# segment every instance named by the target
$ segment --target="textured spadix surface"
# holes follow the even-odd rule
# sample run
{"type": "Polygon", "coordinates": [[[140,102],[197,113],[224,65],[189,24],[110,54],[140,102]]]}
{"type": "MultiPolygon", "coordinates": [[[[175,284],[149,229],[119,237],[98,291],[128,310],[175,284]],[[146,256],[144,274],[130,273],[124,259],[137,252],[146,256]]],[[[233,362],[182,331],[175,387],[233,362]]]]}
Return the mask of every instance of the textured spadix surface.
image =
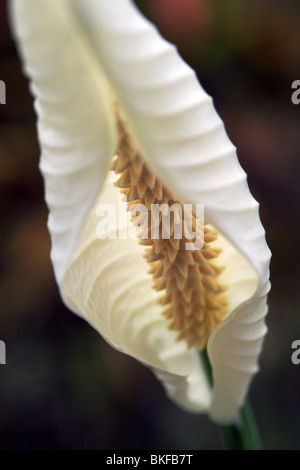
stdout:
{"type": "Polygon", "coordinates": [[[239,164],[234,147],[228,138],[211,100],[199,84],[194,72],[181,60],[174,47],[162,39],[156,30],[128,0],[12,0],[13,25],[36,101],[42,154],[41,167],[46,183],[46,199],[50,209],[49,227],[52,238],[52,258],[56,274],[64,299],[73,310],[88,320],[111,344],[151,366],[172,374],[160,374],[175,400],[190,411],[208,410],[214,419],[225,422],[233,419],[247,392],[252,376],[257,370],[257,360],[266,330],[264,319],[267,312],[266,296],[269,289],[269,254],[258,212],[258,205],[249,192],[245,174],[239,164]],[[106,201],[107,195],[101,186],[115,148],[115,140],[112,123],[113,113],[108,99],[107,84],[112,87],[127,120],[127,126],[149,168],[184,202],[205,204],[205,218],[224,236],[224,281],[228,286],[230,313],[212,333],[208,343],[208,350],[214,373],[214,390],[209,393],[195,350],[187,351],[184,344],[174,341],[173,333],[166,329],[152,290],[141,248],[136,240],[99,240],[96,233],[97,217],[88,213],[98,194],[106,201]]]}

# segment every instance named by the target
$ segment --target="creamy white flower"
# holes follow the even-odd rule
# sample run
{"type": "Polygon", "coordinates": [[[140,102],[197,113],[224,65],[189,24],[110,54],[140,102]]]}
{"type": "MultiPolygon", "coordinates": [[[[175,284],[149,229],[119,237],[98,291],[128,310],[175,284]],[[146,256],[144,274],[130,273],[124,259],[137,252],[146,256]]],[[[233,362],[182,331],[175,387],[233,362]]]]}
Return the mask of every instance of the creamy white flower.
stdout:
{"type": "Polygon", "coordinates": [[[170,397],[179,405],[191,412],[208,412],[215,421],[226,422],[233,420],[246,395],[253,376],[258,370],[258,359],[266,331],[267,295],[269,288],[269,267],[270,253],[266,245],[264,231],[259,218],[258,205],[249,192],[245,174],[238,162],[235,148],[230,141],[209,97],[198,82],[195,73],[179,56],[175,48],[163,39],[152,24],[143,17],[129,0],[11,0],[12,25],[35,100],[41,149],[41,170],[45,179],[46,200],[50,211],[48,224],[52,242],[51,256],[57,281],[64,301],[75,312],[92,324],[111,345],[151,367],[163,382],[170,397]],[[214,387],[210,390],[197,349],[188,349],[184,341],[175,341],[176,334],[167,328],[166,320],[162,315],[143,254],[145,249],[134,239],[100,240],[95,233],[98,221],[96,206],[101,203],[119,203],[119,191],[113,187],[109,170],[117,141],[110,89],[112,89],[126,118],[127,128],[149,168],[165,185],[187,203],[204,204],[206,219],[216,228],[223,251],[218,260],[227,268],[221,276],[228,286],[229,314],[212,332],[208,342],[208,352],[213,369],[214,387]]]}

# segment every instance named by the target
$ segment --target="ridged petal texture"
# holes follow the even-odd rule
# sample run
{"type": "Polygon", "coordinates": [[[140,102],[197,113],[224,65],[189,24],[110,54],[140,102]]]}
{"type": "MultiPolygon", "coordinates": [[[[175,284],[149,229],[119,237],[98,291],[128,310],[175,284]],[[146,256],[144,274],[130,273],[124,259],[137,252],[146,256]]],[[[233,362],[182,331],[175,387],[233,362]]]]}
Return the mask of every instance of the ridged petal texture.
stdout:
{"type": "MultiPolygon", "coordinates": [[[[49,225],[53,242],[53,261],[64,299],[73,310],[84,317],[115,347],[155,368],[173,399],[187,409],[200,412],[207,408],[215,421],[227,422],[233,419],[247,392],[252,376],[257,370],[257,362],[266,329],[264,319],[267,312],[266,296],[269,289],[269,254],[258,212],[258,205],[249,192],[244,171],[240,168],[235,148],[227,137],[223,124],[205,91],[201,88],[193,71],[178,55],[174,46],[163,40],[153,25],[143,18],[129,0],[50,0],[14,0],[15,22],[29,75],[33,80],[33,93],[38,97],[39,133],[43,151],[41,168],[45,176],[47,199],[51,212],[49,225]],[[165,328],[142,254],[142,249],[136,240],[99,240],[96,228],[98,219],[94,209],[84,226],[85,218],[104,177],[113,144],[110,118],[108,113],[100,65],[105,72],[126,117],[128,129],[151,170],[184,202],[205,204],[205,218],[218,230],[223,246],[224,281],[228,286],[230,314],[212,333],[208,343],[208,350],[214,373],[214,390],[210,395],[196,351],[187,349],[182,342],[175,342],[173,333],[165,328]],[[67,63],[61,64],[59,58],[67,58],[67,63]],[[81,231],[80,242],[74,249],[81,231]]],[[[111,199],[108,181],[97,203],[111,199]]]]}
{"type": "Polygon", "coordinates": [[[80,32],[69,1],[61,0],[25,0],[13,0],[10,4],[12,24],[25,66],[25,71],[31,81],[31,88],[35,101],[35,107],[38,117],[38,134],[42,152],[41,157],[40,168],[45,180],[46,201],[50,210],[48,225],[52,240],[52,251],[51,255],[57,281],[62,282],[66,267],[79,236],[85,219],[95,200],[109,168],[111,156],[115,147],[113,121],[107,96],[108,85],[101,71],[101,67],[86,44],[83,36],[80,32]]]}

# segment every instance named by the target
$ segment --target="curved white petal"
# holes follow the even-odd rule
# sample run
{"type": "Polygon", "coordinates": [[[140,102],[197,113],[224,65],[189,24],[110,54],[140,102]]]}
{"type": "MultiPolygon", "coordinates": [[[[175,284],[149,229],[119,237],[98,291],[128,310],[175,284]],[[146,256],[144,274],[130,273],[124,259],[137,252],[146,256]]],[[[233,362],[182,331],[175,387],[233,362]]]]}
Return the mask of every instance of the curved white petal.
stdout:
{"type": "MultiPolygon", "coordinates": [[[[195,349],[187,350],[185,341],[175,342],[176,332],[168,330],[168,323],[161,314],[162,307],[156,302],[159,295],[152,287],[152,278],[147,272],[149,267],[143,256],[145,250],[139,243],[135,234],[134,238],[120,239],[119,234],[130,220],[126,212],[126,205],[122,203],[119,190],[113,187],[110,174],[95,208],[89,216],[85,228],[67,271],[61,290],[65,303],[74,311],[83,317],[115,348],[148,365],[163,382],[170,397],[181,406],[190,412],[200,412],[208,409],[211,399],[211,394],[203,372],[199,356],[195,349]],[[98,237],[107,232],[99,226],[102,219],[97,208],[109,204],[116,208],[125,207],[126,220],[120,220],[118,210],[110,226],[110,236],[116,235],[116,239],[107,238],[102,240],[98,237]]],[[[102,214],[107,218],[105,210],[102,214]]]]}
{"type": "Polygon", "coordinates": [[[62,0],[13,0],[10,5],[12,26],[22,55],[26,73],[30,80],[38,118],[38,134],[42,152],[40,167],[45,179],[46,200],[50,210],[48,225],[52,240],[52,259],[58,283],[62,281],[71,254],[77,241],[86,216],[95,200],[108,169],[115,145],[113,131],[113,121],[110,115],[106,83],[98,63],[92,54],[81,33],[68,1],[62,0]]]}
{"type": "Polygon", "coordinates": [[[246,396],[251,379],[258,369],[257,364],[257,359],[266,330],[264,319],[267,310],[266,299],[258,300],[257,290],[259,281],[256,272],[240,253],[221,236],[216,243],[224,249],[217,261],[226,268],[220,277],[220,282],[226,283],[229,287],[228,291],[229,309],[232,313],[213,331],[209,341],[209,353],[214,372],[214,391],[210,414],[213,420],[220,422],[227,422],[234,419],[238,409],[242,404],[246,396]]]}
{"type": "Polygon", "coordinates": [[[206,217],[244,256],[256,272],[258,280],[257,288],[247,302],[237,306],[230,316],[213,332],[207,349],[213,366],[215,387],[211,414],[216,420],[227,421],[233,418],[238,407],[243,401],[248,389],[250,380],[257,368],[257,358],[260,352],[262,339],[266,331],[263,320],[267,312],[266,297],[269,287],[269,269],[270,253],[265,241],[265,234],[259,218],[258,205],[249,192],[245,174],[238,162],[235,148],[227,137],[223,124],[213,106],[212,101],[198,83],[195,73],[179,57],[174,47],[161,38],[154,26],[145,20],[129,0],[76,0],[77,11],[85,27],[87,35],[113,86],[129,122],[131,132],[135,138],[144,157],[155,173],[186,202],[205,204],[206,217]],[[251,352],[246,353],[248,342],[252,343],[251,352]]]}

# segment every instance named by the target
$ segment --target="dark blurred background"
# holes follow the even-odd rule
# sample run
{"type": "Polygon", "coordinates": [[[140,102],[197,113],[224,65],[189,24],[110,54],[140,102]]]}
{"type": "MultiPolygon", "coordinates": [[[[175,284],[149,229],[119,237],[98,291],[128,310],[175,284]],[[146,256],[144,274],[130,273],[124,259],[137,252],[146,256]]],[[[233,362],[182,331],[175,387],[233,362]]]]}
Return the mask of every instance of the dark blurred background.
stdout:
{"type": "MultiPolygon", "coordinates": [[[[103,449],[108,450],[175,449],[221,449],[218,431],[206,416],[195,416],[184,413],[167,400],[161,386],[146,368],[109,347],[90,326],[67,310],[60,301],[49,258],[50,243],[46,227],[47,212],[43,199],[43,184],[38,168],[39,152],[32,101],[8,27],[5,0],[0,0],[0,78],[7,84],[7,105],[0,105],[0,212],[1,216],[0,245],[0,339],[7,343],[7,365],[0,365],[0,449],[103,449]]],[[[221,2],[217,0],[139,0],[138,5],[155,23],[166,38],[175,43],[184,59],[195,69],[202,84],[208,93],[214,97],[216,108],[223,119],[230,137],[236,146],[241,164],[249,175],[249,184],[254,195],[261,204],[261,216],[272,253],[272,289],[269,299],[268,334],[261,359],[261,370],[252,384],[250,396],[266,449],[300,449],[300,367],[291,363],[291,343],[300,336],[299,285],[299,200],[300,106],[291,104],[292,82],[300,78],[300,2],[284,0],[250,0],[221,2]]]]}

